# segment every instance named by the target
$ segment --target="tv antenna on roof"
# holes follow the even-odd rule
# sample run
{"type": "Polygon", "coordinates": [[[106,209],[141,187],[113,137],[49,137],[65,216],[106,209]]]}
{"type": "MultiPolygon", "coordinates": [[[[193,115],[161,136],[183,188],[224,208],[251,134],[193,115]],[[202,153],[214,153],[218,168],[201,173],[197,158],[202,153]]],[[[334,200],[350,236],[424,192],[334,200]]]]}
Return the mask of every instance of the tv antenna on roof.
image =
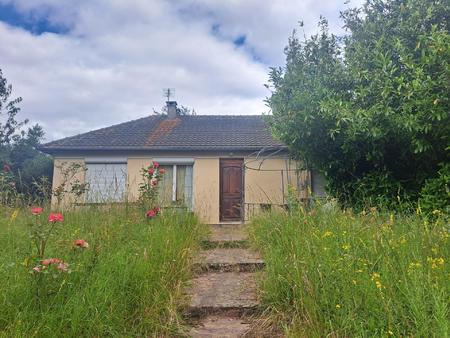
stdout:
{"type": "Polygon", "coordinates": [[[164,88],[163,91],[163,96],[167,98],[167,101],[170,101],[170,98],[174,96],[175,96],[175,89],[173,88],[164,88]]]}

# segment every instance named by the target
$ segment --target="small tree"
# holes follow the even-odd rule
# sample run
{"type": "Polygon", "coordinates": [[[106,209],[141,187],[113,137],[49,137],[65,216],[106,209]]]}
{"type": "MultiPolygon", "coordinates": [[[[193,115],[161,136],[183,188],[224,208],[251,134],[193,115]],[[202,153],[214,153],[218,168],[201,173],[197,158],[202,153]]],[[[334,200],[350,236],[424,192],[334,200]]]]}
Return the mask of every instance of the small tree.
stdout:
{"type": "Polygon", "coordinates": [[[20,111],[19,104],[23,101],[21,97],[10,99],[12,92],[12,87],[3,76],[0,68],[0,165],[6,165],[11,169],[8,175],[13,178],[17,192],[30,198],[46,199],[50,196],[42,196],[42,191],[39,191],[34,183],[41,180],[42,175],[46,177],[51,181],[53,166],[53,161],[50,156],[45,155],[36,149],[44,134],[43,129],[37,124],[30,127],[26,130],[22,129],[29,123],[27,119],[21,121],[17,120],[17,115],[20,111]]]}
{"type": "Polygon", "coordinates": [[[326,20],[319,22],[320,32],[300,42],[295,32],[286,48],[286,67],[271,70],[270,82],[273,92],[267,101],[273,112],[270,123],[275,134],[289,146],[294,156],[327,175],[329,191],[345,203],[362,206],[366,201],[392,206],[400,199],[417,200],[421,188],[427,179],[437,176],[439,164],[449,162],[448,147],[450,143],[450,64],[450,7],[447,2],[431,0],[367,0],[363,8],[347,10],[342,16],[348,35],[341,39],[329,33],[326,20]]]}

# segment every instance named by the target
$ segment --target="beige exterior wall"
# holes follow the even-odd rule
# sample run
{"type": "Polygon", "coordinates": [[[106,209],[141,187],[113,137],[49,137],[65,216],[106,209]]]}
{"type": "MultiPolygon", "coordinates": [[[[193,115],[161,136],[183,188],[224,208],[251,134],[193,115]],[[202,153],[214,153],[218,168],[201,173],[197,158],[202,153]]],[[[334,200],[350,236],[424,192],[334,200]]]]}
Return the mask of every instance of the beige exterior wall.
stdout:
{"type": "Polygon", "coordinates": [[[146,168],[151,164],[152,160],[150,157],[146,158],[145,157],[135,158],[130,157],[127,161],[127,176],[128,180],[127,193],[127,197],[129,202],[134,202],[138,200],[139,194],[139,184],[142,183],[142,179],[141,172],[142,168],[146,168]]]}
{"type": "MultiPolygon", "coordinates": [[[[271,158],[263,161],[248,157],[244,157],[247,169],[245,170],[244,185],[245,219],[249,219],[254,214],[262,210],[261,205],[272,204],[279,208],[287,202],[288,186],[293,187],[299,197],[307,197],[307,191],[309,175],[307,171],[302,171],[297,175],[297,163],[286,158],[271,158]],[[300,182],[296,181],[299,176],[300,182]]],[[[199,217],[202,222],[211,224],[219,223],[220,173],[220,156],[200,156],[194,156],[193,179],[193,205],[194,211],[199,217]]],[[[141,169],[150,165],[152,161],[152,156],[130,157],[127,160],[128,185],[127,190],[128,201],[133,202],[138,199],[138,187],[141,180],[141,169]]],[[[84,157],[78,158],[56,158],[53,182],[53,189],[61,185],[63,178],[60,168],[62,164],[66,166],[73,162],[81,164],[85,163],[84,157]]],[[[76,202],[83,203],[85,198],[75,200],[74,196],[66,195],[62,203],[64,208],[76,202]]],[[[84,183],[85,175],[83,170],[72,179],[78,179],[80,183],[84,183]]],[[[56,208],[58,204],[54,196],[51,204],[56,208]]],[[[226,155],[222,158],[231,158],[226,155]]],[[[234,157],[243,158],[238,156],[234,157]]]]}
{"type": "MultiPolygon", "coordinates": [[[[70,171],[69,168],[74,164],[84,166],[85,163],[84,158],[55,158],[54,163],[54,170],[52,186],[53,191],[63,191],[61,190],[69,191],[73,183],[85,183],[85,172],[82,167],[75,171],[70,171]]],[[[80,200],[84,200],[84,196],[77,197],[69,192],[65,192],[60,194],[59,200],[53,193],[51,202],[53,210],[64,210],[80,200]]]]}
{"type": "Polygon", "coordinates": [[[194,206],[194,210],[202,222],[210,224],[220,223],[219,222],[219,157],[214,158],[196,158],[194,163],[193,174],[193,186],[194,206]]]}
{"type": "Polygon", "coordinates": [[[301,197],[306,194],[307,186],[306,176],[305,175],[306,171],[298,171],[298,163],[287,158],[272,158],[261,160],[257,160],[253,158],[245,158],[245,164],[246,168],[245,173],[245,219],[249,219],[254,215],[261,211],[264,205],[272,205],[269,207],[274,209],[281,208],[288,202],[288,195],[290,190],[295,195],[301,197]]]}

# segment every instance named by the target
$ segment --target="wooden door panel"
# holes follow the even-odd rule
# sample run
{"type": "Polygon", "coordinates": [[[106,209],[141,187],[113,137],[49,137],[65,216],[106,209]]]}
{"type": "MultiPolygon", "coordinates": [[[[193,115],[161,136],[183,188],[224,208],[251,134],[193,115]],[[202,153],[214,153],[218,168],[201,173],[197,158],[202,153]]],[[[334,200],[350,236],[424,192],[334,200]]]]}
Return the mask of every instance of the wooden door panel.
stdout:
{"type": "Polygon", "coordinates": [[[220,162],[220,220],[223,221],[242,220],[243,180],[243,173],[242,171],[243,159],[222,159],[220,162]]]}

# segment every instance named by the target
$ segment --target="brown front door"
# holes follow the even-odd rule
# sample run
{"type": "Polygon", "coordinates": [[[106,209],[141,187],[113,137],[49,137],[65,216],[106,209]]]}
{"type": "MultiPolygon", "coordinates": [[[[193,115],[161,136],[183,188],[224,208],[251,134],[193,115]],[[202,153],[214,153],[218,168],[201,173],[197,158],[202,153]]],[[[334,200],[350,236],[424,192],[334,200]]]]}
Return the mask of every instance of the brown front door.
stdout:
{"type": "Polygon", "coordinates": [[[220,159],[220,221],[241,221],[242,219],[243,184],[243,159],[220,159]]]}

